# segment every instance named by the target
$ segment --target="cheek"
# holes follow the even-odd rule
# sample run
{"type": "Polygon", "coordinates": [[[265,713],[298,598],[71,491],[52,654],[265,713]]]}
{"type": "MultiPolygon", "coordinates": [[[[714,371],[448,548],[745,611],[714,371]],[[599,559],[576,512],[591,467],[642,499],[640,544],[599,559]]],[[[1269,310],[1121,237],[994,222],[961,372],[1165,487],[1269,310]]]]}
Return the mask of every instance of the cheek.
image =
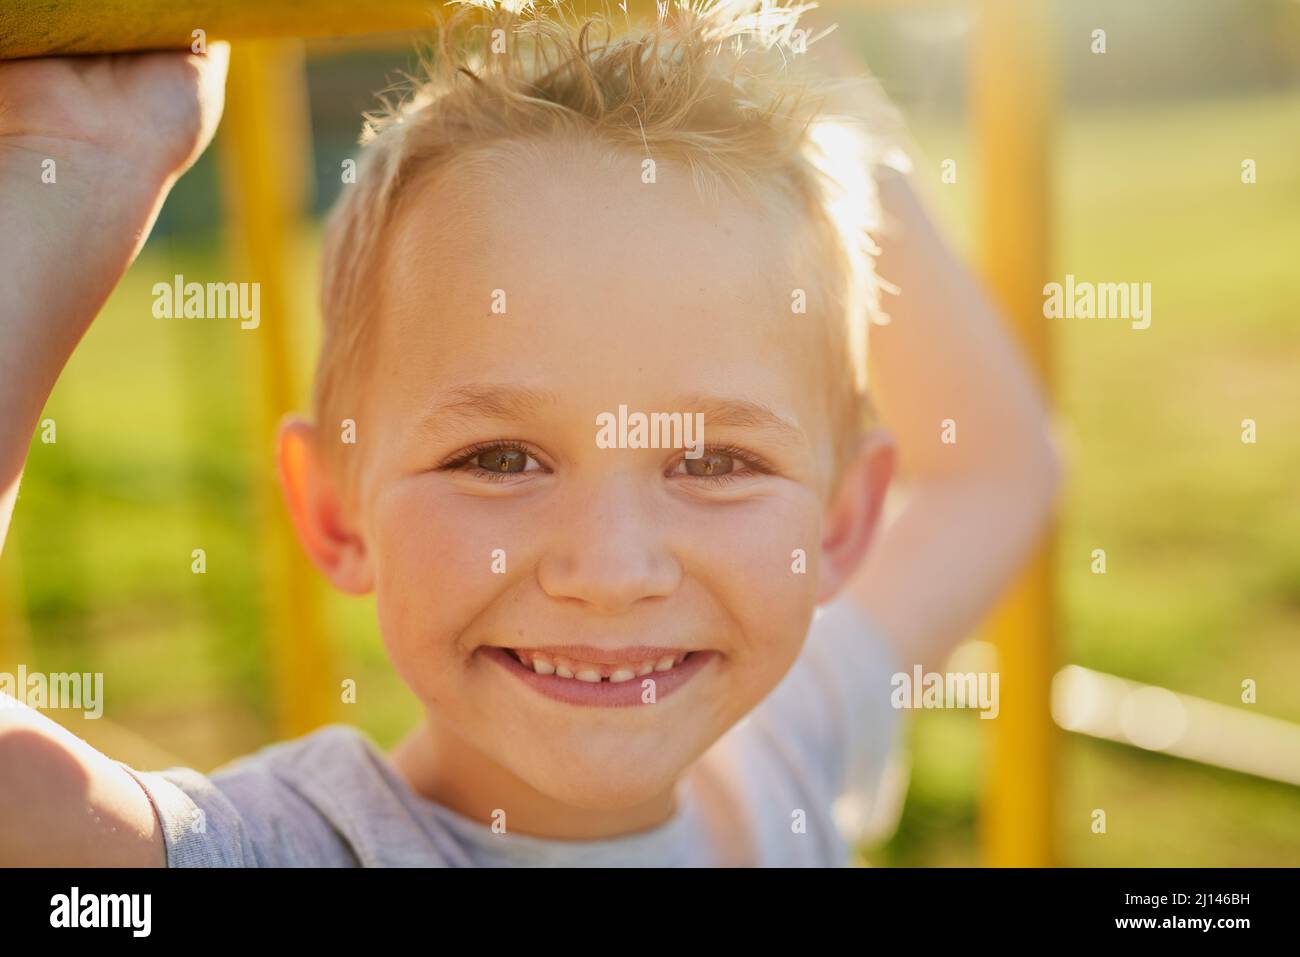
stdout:
{"type": "Polygon", "coordinates": [[[764,499],[705,509],[683,522],[677,531],[690,545],[682,551],[690,565],[686,573],[700,582],[721,604],[746,642],[739,654],[753,653],[767,664],[788,665],[797,656],[815,605],[822,518],[816,493],[790,482],[787,487],[764,499]]]}
{"type": "Polygon", "coordinates": [[[503,549],[508,568],[509,556],[508,521],[473,506],[477,503],[444,492],[433,477],[416,476],[390,484],[375,500],[372,545],[374,557],[376,602],[381,633],[400,670],[402,663],[468,653],[470,649],[456,647],[456,638],[505,586],[507,575],[494,573],[494,550],[503,549]]]}

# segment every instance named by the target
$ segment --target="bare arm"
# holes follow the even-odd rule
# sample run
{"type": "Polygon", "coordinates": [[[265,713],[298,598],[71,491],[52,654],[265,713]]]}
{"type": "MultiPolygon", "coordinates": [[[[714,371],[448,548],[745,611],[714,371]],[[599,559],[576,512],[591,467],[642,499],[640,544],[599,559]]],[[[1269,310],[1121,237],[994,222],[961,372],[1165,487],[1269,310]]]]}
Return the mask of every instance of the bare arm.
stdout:
{"type": "MultiPolygon", "coordinates": [[[[906,495],[901,512],[881,527],[880,536],[844,593],[878,623],[905,663],[934,667],[986,616],[1045,531],[1056,497],[1062,467],[1050,436],[1049,415],[1035,382],[993,305],[939,233],[905,177],[883,169],[878,184],[886,229],[876,240],[882,251],[876,265],[882,278],[899,288],[899,296],[885,294],[883,305],[893,321],[870,329],[869,357],[873,397],[899,448],[901,489],[906,495]],[[956,422],[956,444],[941,443],[941,423],[947,418],[956,422]]],[[[851,39],[839,29],[811,46],[828,72],[861,80],[870,76],[851,39]]],[[[876,116],[880,94],[869,81],[866,87],[847,92],[846,112],[864,118],[876,116]]]]}
{"type": "Polygon", "coordinates": [[[871,329],[871,384],[883,421],[897,439],[907,500],[900,514],[887,525],[847,592],[879,623],[906,663],[934,667],[987,614],[1043,533],[1055,501],[1061,468],[1050,436],[1048,412],[1027,367],[990,302],[941,237],[903,176],[886,172],[879,186],[889,232],[880,239],[879,275],[901,289],[898,296],[885,296],[892,323],[871,329]],[[941,443],[941,421],[956,422],[956,443],[941,443]]]}
{"type": "MultiPolygon", "coordinates": [[[[220,115],[227,48],[219,45],[206,57],[176,53],[0,62],[0,346],[0,548],[6,536],[30,442],[40,414],[68,358],[143,243],[172,184],[207,145],[220,115]]],[[[42,715],[8,699],[0,710],[0,865],[138,866],[163,864],[163,839],[146,795],[121,767],[42,715]]]]}
{"type": "Polygon", "coordinates": [[[52,866],[161,867],[166,863],[162,832],[146,794],[127,772],[110,759],[50,719],[6,696],[0,711],[0,866],[52,866]]]}
{"type": "Polygon", "coordinates": [[[207,145],[221,111],[227,48],[218,44],[207,57],[176,53],[0,62],[0,289],[5,290],[0,302],[0,548],[7,532],[19,479],[39,414],[69,356],[140,249],[171,186],[207,145]]]}

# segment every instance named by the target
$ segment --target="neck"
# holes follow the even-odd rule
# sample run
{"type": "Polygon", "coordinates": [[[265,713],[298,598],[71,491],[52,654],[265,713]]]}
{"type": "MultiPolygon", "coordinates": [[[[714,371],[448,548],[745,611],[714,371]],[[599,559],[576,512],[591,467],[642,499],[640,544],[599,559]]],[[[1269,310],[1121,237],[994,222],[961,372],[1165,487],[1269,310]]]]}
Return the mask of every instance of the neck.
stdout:
{"type": "Polygon", "coordinates": [[[593,810],[562,803],[540,792],[478,750],[431,714],[392,751],[389,758],[415,794],[487,826],[493,823],[493,811],[504,810],[507,832],[554,839],[591,840],[621,836],[660,826],[669,820],[676,808],[675,789],[670,789],[635,807],[593,810]]]}

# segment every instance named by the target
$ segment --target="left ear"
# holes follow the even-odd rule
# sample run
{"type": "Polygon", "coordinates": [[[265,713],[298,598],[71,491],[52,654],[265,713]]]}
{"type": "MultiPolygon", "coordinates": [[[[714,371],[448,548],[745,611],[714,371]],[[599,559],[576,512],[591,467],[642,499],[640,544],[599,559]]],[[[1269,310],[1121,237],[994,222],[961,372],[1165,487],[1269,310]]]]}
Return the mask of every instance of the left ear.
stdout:
{"type": "Polygon", "coordinates": [[[892,435],[884,429],[874,429],[863,437],[857,451],[845,465],[839,482],[826,507],[817,597],[818,605],[829,601],[853,574],[866,554],[879,522],[886,493],[896,468],[897,451],[892,435]]]}

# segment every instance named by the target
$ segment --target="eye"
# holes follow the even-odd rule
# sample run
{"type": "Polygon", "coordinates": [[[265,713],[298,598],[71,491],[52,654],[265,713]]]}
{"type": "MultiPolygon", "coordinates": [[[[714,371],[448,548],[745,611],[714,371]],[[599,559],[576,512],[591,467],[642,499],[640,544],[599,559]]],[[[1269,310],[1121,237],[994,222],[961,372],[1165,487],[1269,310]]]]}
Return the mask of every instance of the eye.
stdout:
{"type": "Polygon", "coordinates": [[[528,459],[527,453],[521,450],[512,448],[495,448],[479,453],[473,460],[476,466],[485,470],[500,473],[522,472],[526,470],[528,459]]]}
{"type": "Polygon", "coordinates": [[[768,474],[773,470],[760,458],[735,447],[726,446],[722,447],[706,447],[698,458],[683,457],[669,474],[673,476],[699,479],[714,484],[723,484],[757,474],[768,474]]]}
{"type": "Polygon", "coordinates": [[[462,471],[491,480],[503,481],[509,476],[544,470],[532,451],[521,443],[510,441],[481,444],[462,451],[438,468],[443,471],[462,471]]]}
{"type": "Polygon", "coordinates": [[[735,457],[723,453],[707,451],[698,458],[684,458],[683,463],[687,474],[698,476],[713,476],[731,473],[739,464],[735,457]]]}

